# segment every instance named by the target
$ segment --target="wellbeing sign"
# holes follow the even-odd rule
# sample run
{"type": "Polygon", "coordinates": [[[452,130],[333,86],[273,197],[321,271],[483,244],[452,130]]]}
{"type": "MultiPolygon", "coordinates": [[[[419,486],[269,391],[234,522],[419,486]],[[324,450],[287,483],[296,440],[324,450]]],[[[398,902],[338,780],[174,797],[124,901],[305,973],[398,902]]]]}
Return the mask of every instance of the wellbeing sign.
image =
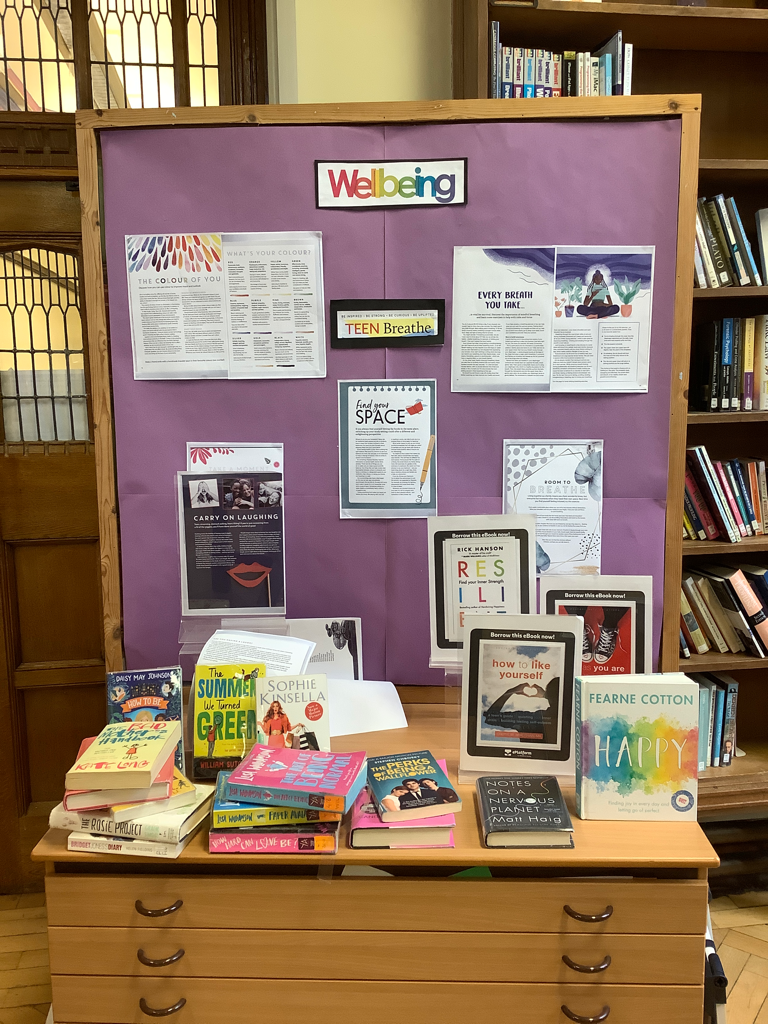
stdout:
{"type": "Polygon", "coordinates": [[[454,159],[393,161],[315,161],[317,208],[357,208],[462,205],[466,203],[467,158],[454,159]]]}

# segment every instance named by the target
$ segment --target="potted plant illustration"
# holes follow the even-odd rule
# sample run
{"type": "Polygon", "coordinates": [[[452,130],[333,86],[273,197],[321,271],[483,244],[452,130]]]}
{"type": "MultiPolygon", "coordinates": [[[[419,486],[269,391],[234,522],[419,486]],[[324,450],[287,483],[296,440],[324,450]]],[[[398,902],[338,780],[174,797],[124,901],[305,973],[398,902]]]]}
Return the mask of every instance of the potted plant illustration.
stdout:
{"type": "Polygon", "coordinates": [[[574,303],[580,301],[582,292],[582,281],[578,278],[562,280],[560,290],[566,298],[565,313],[566,317],[573,317],[574,313],[574,303]]]}
{"type": "Polygon", "coordinates": [[[637,280],[631,283],[625,275],[623,282],[616,279],[613,283],[618,296],[621,301],[621,315],[624,317],[630,317],[632,310],[632,303],[641,287],[641,280],[637,280]]]}

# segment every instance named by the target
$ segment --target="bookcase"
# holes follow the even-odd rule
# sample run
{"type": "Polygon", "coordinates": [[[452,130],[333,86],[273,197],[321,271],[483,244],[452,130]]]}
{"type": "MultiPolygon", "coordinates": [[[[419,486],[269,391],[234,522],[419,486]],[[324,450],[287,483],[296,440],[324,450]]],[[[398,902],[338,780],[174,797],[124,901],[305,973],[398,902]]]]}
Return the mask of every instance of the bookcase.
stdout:
{"type": "MultiPolygon", "coordinates": [[[[499,21],[502,45],[591,51],[620,29],[634,46],[633,94],[697,93],[702,95],[698,194],[710,197],[720,192],[735,197],[753,249],[757,253],[754,212],[768,205],[768,123],[764,113],[768,99],[768,3],[764,0],[712,3],[708,6],[681,6],[665,3],[585,2],[576,0],[454,0],[454,96],[466,98],[489,96],[488,38],[490,21],[499,21]]],[[[747,752],[726,769],[708,769],[700,779],[700,815],[705,819],[768,817],[768,662],[745,655],[709,654],[680,660],[678,651],[679,589],[683,566],[731,555],[754,564],[768,565],[768,536],[753,537],[739,543],[682,541],[680,527],[685,445],[705,444],[714,458],[741,456],[768,458],[768,412],[688,413],[686,426],[671,430],[665,580],[665,604],[661,667],[665,671],[726,671],[739,680],[738,745],[747,752]]],[[[768,312],[768,287],[734,287],[726,289],[693,289],[693,330],[698,323],[729,316],[750,316],[768,312]]],[[[690,337],[685,352],[677,351],[677,365],[689,364],[690,337]]]]}

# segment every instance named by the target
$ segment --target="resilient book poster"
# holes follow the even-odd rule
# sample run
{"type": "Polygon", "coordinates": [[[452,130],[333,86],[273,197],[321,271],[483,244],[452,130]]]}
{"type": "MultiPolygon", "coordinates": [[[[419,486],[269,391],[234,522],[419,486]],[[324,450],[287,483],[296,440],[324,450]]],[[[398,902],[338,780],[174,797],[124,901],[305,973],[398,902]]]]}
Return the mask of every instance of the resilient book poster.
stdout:
{"type": "Polygon", "coordinates": [[[428,521],[428,546],[430,589],[431,667],[452,667],[461,665],[465,616],[472,614],[527,614],[535,607],[535,520],[533,516],[488,516],[434,517],[428,521]]]}
{"type": "Polygon", "coordinates": [[[464,658],[462,680],[462,728],[459,781],[471,781],[476,775],[491,772],[520,771],[522,761],[528,772],[552,772],[558,775],[572,775],[575,769],[573,733],[573,688],[578,655],[582,644],[582,622],[574,617],[531,615],[468,616],[465,623],[464,658]],[[505,761],[514,768],[501,767],[505,761]]]}
{"type": "Polygon", "coordinates": [[[558,441],[503,440],[504,491],[504,512],[508,514],[527,514],[536,516],[536,566],[538,575],[594,574],[600,572],[601,562],[603,446],[602,440],[558,441]]]}
{"type": "Polygon", "coordinates": [[[652,669],[652,577],[613,576],[559,577],[543,575],[540,584],[540,610],[545,614],[579,616],[585,621],[580,675],[617,675],[650,673],[652,669]]]}
{"type": "Polygon", "coordinates": [[[340,518],[423,518],[436,515],[437,508],[436,465],[436,381],[432,379],[373,379],[338,381],[339,448],[340,458],[340,518]]]}

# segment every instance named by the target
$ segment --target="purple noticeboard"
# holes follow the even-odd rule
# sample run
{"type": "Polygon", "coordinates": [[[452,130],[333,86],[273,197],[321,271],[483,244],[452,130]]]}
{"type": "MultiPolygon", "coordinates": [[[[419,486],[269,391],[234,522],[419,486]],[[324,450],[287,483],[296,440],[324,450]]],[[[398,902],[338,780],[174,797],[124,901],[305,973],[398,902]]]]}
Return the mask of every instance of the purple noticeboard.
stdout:
{"type": "Polygon", "coordinates": [[[450,515],[501,512],[503,438],[604,438],[603,573],[654,576],[654,660],[658,655],[661,618],[680,140],[680,121],[465,123],[422,126],[249,126],[101,132],[126,655],[130,669],[177,662],[180,600],[174,473],[185,468],[185,442],[283,441],[285,448],[287,610],[290,617],[362,616],[366,677],[414,684],[443,683],[443,673],[428,668],[429,644],[426,526],[425,520],[339,520],[336,380],[371,377],[435,377],[438,381],[438,511],[450,515]],[[331,299],[445,297],[446,345],[435,349],[327,351],[328,378],[290,381],[135,381],[133,377],[123,236],[136,233],[322,230],[326,306],[331,299]],[[454,245],[656,245],[649,392],[641,395],[453,394],[450,390],[450,340],[453,249],[454,245]],[[456,207],[355,211],[315,209],[314,159],[420,159],[468,157],[468,204],[456,207]]]}

